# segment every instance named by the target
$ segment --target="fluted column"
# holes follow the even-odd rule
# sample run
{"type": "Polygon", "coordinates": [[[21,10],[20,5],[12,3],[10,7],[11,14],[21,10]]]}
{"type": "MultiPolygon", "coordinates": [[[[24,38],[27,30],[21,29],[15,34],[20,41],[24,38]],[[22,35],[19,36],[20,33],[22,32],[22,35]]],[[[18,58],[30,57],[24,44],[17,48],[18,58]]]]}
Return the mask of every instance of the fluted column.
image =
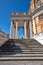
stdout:
{"type": "Polygon", "coordinates": [[[16,34],[15,38],[18,39],[18,22],[16,22],[16,33],[14,34],[16,34]]]}
{"type": "Polygon", "coordinates": [[[33,26],[34,34],[36,34],[36,26],[34,18],[33,19],[33,26]]]}
{"type": "Polygon", "coordinates": [[[29,24],[30,32],[30,39],[31,39],[33,34],[32,33],[32,22],[30,20],[29,24]]]}

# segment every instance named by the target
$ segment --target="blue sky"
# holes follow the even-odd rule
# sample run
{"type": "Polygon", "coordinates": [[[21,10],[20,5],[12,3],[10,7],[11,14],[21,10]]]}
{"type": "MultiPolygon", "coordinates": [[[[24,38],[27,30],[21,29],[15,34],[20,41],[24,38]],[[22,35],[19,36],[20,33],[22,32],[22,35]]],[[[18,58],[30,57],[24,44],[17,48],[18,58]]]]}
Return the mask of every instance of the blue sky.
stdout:
{"type": "Polygon", "coordinates": [[[10,33],[10,14],[13,12],[28,12],[30,3],[30,0],[0,0],[0,27],[2,30],[3,31],[8,34],[10,33]]]}

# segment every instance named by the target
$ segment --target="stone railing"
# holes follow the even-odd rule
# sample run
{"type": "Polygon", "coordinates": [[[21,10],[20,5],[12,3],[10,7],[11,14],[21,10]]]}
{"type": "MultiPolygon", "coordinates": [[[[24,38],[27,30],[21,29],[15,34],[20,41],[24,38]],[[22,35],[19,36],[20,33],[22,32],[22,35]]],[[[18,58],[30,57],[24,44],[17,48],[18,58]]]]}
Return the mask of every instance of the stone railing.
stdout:
{"type": "Polygon", "coordinates": [[[40,37],[42,38],[43,36],[43,32],[39,32],[41,33],[34,35],[35,38],[40,37]]]}

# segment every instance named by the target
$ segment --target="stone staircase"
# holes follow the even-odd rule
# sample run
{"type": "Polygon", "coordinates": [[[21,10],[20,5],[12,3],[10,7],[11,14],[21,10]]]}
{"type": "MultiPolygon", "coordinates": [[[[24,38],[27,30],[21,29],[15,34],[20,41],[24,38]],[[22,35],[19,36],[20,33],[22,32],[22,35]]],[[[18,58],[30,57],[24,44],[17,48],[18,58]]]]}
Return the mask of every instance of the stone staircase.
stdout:
{"type": "Polygon", "coordinates": [[[29,60],[34,59],[32,60],[37,59],[43,59],[43,45],[40,44],[40,43],[33,39],[16,39],[12,40],[9,40],[4,43],[6,44],[3,44],[0,48],[0,60],[29,60]]]}

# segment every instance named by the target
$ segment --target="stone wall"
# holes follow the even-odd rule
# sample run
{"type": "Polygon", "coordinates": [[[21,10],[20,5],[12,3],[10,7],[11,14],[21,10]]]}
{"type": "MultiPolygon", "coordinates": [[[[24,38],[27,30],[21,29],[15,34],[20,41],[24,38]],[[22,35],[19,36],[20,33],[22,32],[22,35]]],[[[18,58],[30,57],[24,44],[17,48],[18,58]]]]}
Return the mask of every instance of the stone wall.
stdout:
{"type": "Polygon", "coordinates": [[[0,31],[0,39],[3,38],[9,38],[9,35],[8,35],[2,31],[0,31]]]}
{"type": "Polygon", "coordinates": [[[43,20],[39,20],[39,16],[35,17],[36,29],[37,33],[43,32],[43,20]]]}

